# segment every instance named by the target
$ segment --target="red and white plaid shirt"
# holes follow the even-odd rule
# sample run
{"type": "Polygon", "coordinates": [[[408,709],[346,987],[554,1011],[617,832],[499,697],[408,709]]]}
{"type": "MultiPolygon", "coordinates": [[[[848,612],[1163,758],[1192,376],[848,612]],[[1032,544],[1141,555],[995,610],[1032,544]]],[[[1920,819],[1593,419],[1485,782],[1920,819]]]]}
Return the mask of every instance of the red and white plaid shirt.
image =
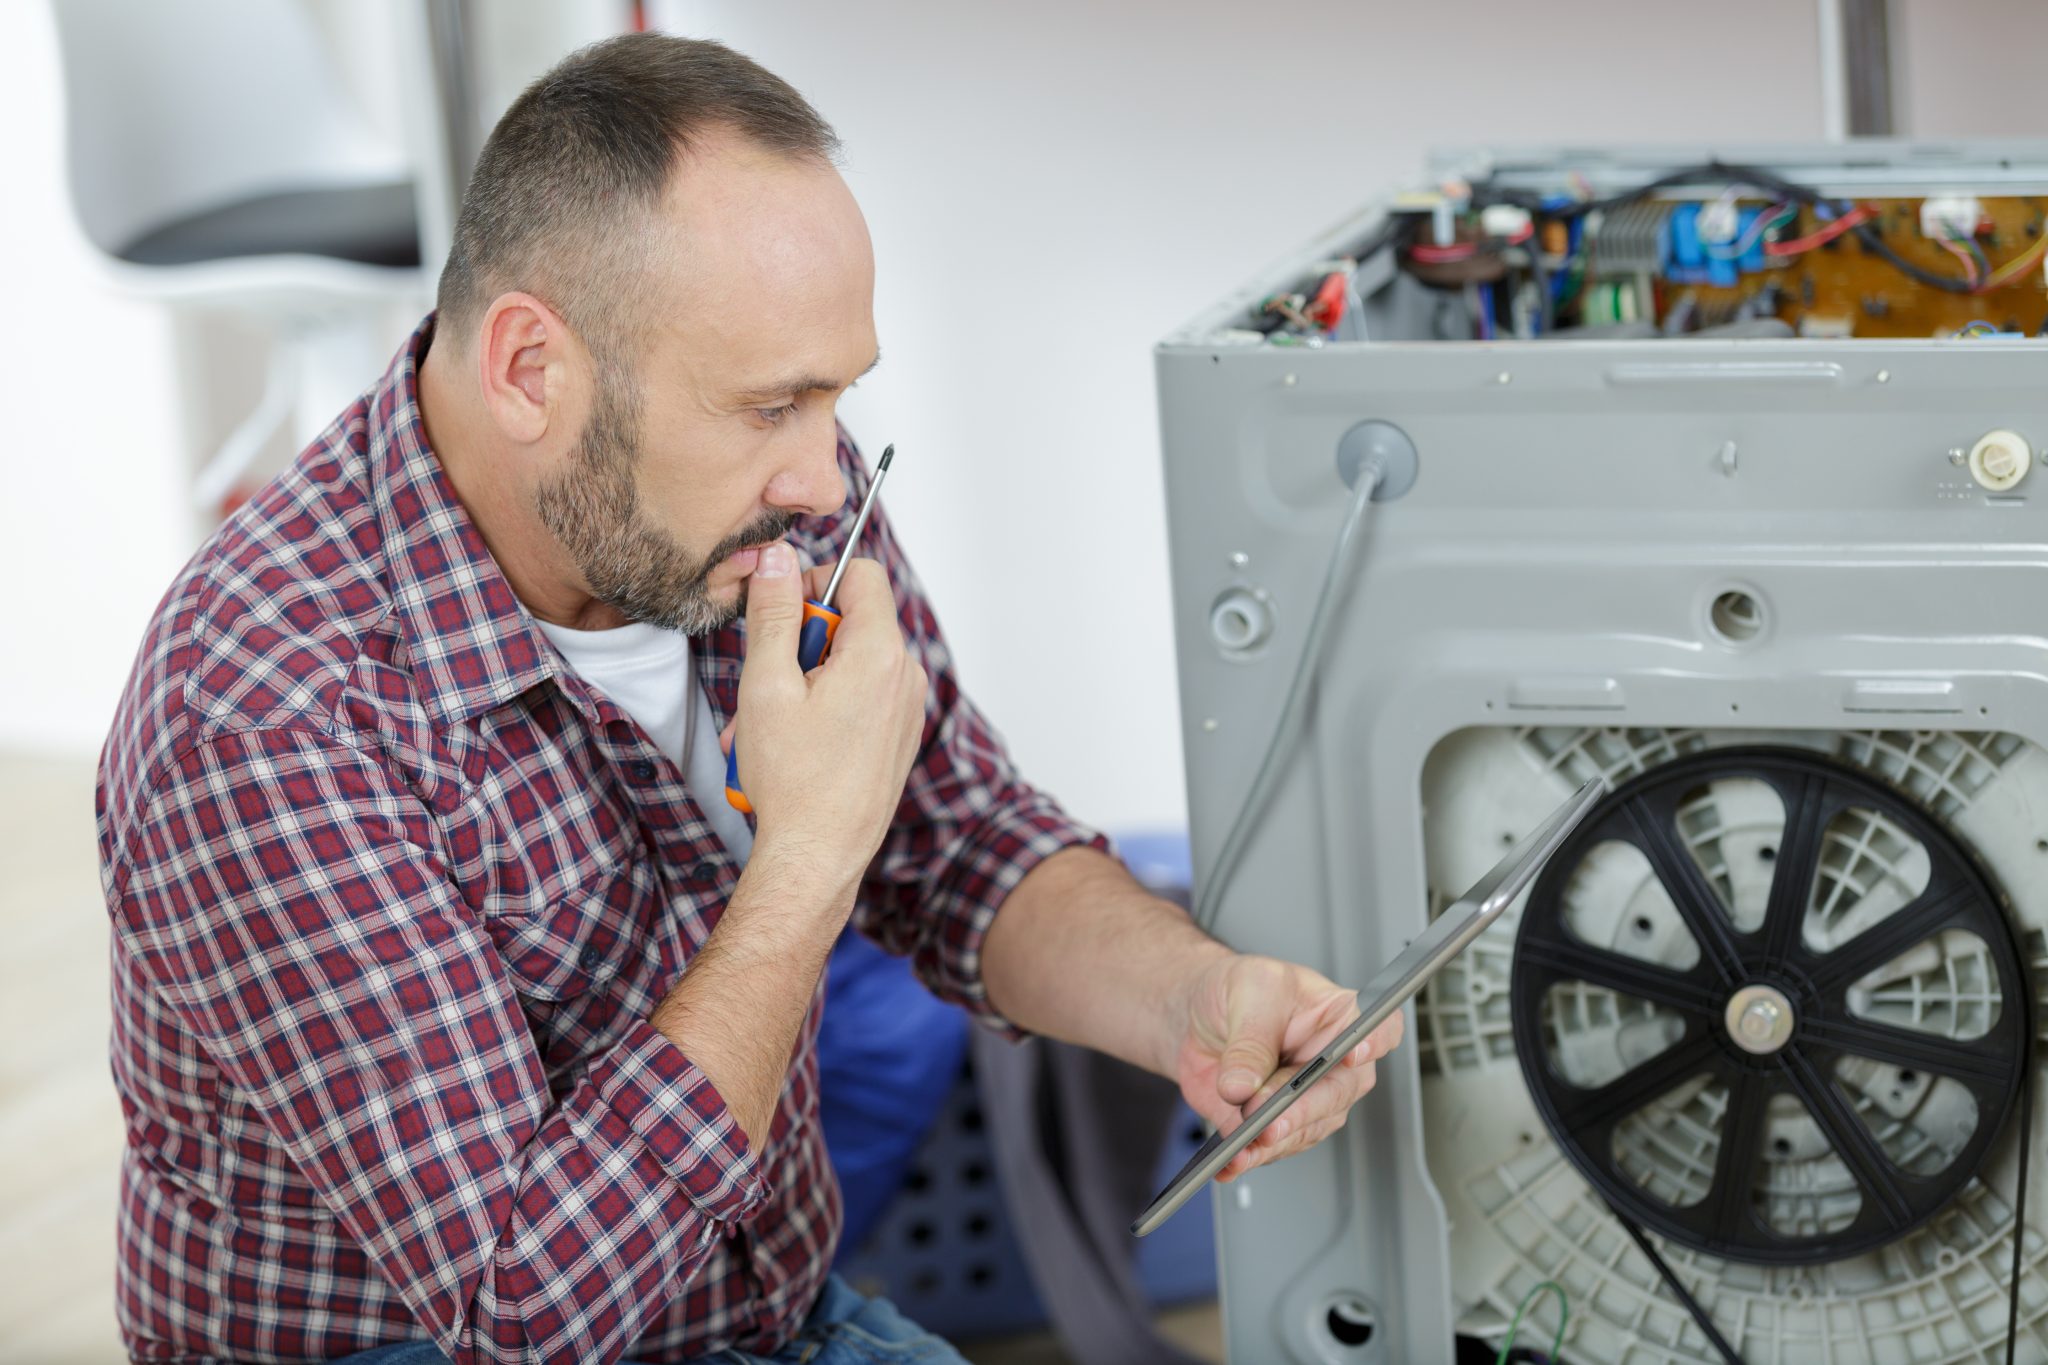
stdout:
{"type": "MultiPolygon", "coordinates": [[[[646,1021],[715,926],[739,872],[674,766],[622,711],[571,671],[525,613],[426,445],[414,385],[431,318],[375,387],[210,540],[170,590],[147,633],[101,761],[97,809],[104,889],[112,920],[113,1068],[128,1124],[120,1219],[119,1316],[130,1353],[144,1360],[318,1361],[425,1335],[456,1360],[681,1360],[729,1346],[770,1351],[799,1326],[827,1274],[841,1213],[818,1122],[815,995],[765,1147],[753,1151],[703,1072],[646,1021]]],[[[1093,837],[1018,777],[994,732],[964,696],[927,601],[880,513],[859,548],[887,566],[908,643],[932,681],[922,748],[892,829],[861,891],[856,923],[914,964],[935,992],[987,1017],[979,951],[998,904],[1038,860],[1093,837]]],[[[842,434],[848,500],[839,515],[801,522],[791,540],[816,563],[836,560],[868,474],[842,434]]],[[[692,652],[721,724],[734,712],[744,633],[735,625],[692,652]]]]}

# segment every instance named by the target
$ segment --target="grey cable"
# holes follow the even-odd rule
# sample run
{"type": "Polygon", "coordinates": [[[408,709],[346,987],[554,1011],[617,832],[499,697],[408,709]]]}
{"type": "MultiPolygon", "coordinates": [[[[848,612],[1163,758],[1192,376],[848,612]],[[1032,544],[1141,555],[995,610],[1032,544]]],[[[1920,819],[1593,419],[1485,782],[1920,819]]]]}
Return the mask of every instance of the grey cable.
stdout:
{"type": "Polygon", "coordinates": [[[1318,669],[1340,583],[1346,580],[1367,510],[1385,474],[1380,466],[1368,460],[1359,470],[1353,499],[1335,542],[1298,661],[1277,723],[1251,787],[1208,875],[1203,878],[1194,914],[1196,925],[1211,930],[1223,896],[1246,842],[1277,782],[1286,750],[1291,747],[1311,682],[1318,669]]]}

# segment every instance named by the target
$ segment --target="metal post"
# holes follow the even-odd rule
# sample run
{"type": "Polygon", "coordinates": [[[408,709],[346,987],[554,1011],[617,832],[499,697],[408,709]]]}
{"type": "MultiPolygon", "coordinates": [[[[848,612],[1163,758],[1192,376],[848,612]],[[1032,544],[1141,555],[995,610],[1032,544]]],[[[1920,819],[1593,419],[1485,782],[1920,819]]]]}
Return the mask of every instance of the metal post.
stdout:
{"type": "Polygon", "coordinates": [[[1895,134],[1894,74],[1889,41],[1890,0],[1817,0],[1823,135],[1830,141],[1841,141],[1849,137],[1888,136],[1895,134]]]}

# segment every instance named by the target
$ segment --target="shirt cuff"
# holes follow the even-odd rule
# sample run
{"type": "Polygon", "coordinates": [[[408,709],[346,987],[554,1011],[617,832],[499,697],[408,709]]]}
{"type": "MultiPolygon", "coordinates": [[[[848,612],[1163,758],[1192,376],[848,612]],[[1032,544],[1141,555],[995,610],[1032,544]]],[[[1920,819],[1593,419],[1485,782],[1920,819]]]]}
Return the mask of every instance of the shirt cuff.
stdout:
{"type": "Polygon", "coordinates": [[[665,1171],[709,1218],[726,1223],[743,1222],[758,1210],[772,1193],[747,1138],[708,1077],[676,1045],[645,1021],[636,1021],[585,1076],[600,1125],[614,1140],[626,1134],[653,1155],[665,1171]]]}

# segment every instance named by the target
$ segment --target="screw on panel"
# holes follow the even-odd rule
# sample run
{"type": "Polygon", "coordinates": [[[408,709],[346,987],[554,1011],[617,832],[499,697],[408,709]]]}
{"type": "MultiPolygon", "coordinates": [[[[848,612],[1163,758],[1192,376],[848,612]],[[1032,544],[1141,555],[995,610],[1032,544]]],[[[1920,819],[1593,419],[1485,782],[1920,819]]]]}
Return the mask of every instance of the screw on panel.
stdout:
{"type": "Polygon", "coordinates": [[[1507,371],[1501,371],[1496,377],[1496,383],[1500,385],[1507,385],[1511,383],[1511,373],[1507,371]]]}
{"type": "Polygon", "coordinates": [[[1949,461],[1952,465],[1959,467],[1965,463],[1967,458],[1967,451],[1960,447],[1951,447],[1947,453],[1949,461]]]}
{"type": "Polygon", "coordinates": [[[1298,375],[1290,373],[1284,376],[1282,381],[1284,386],[1291,387],[1296,386],[1298,382],[1298,375]]]}
{"type": "Polygon", "coordinates": [[[1205,718],[1202,723],[1202,727],[1205,732],[1212,732],[1218,729],[1219,725],[1219,721],[1215,718],[1205,718]]]}
{"type": "Polygon", "coordinates": [[[1889,370],[1879,370],[1876,374],[1875,378],[1877,383],[1882,384],[1887,384],[1891,378],[1889,370]]]}
{"type": "Polygon", "coordinates": [[[1229,563],[1233,568],[1242,569],[1248,566],[1250,556],[1244,551],[1234,551],[1229,554],[1229,563]]]}
{"type": "Polygon", "coordinates": [[[1726,440],[1720,448],[1718,458],[1719,467],[1724,476],[1732,477],[1738,472],[1738,444],[1732,440],[1726,440]]]}

